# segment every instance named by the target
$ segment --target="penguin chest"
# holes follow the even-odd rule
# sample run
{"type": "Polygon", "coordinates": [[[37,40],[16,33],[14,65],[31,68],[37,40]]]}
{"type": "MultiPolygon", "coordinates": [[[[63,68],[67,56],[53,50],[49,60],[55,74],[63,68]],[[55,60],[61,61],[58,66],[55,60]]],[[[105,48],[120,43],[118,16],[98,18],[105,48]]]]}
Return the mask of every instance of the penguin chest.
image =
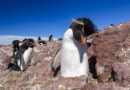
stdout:
{"type": "Polygon", "coordinates": [[[63,42],[62,40],[61,56],[61,76],[66,77],[75,77],[84,75],[87,76],[88,74],[89,69],[88,66],[88,60],[87,49],[87,45],[83,45],[85,46],[80,45],[80,43],[73,38],[73,34],[71,29],[68,29],[64,35],[63,42]]]}
{"type": "Polygon", "coordinates": [[[68,46],[66,44],[62,46],[61,59],[61,75],[64,77],[73,77],[85,75],[87,76],[88,74],[88,69],[89,71],[88,66],[88,56],[86,51],[87,49],[87,47],[82,47],[74,46],[73,44],[68,46]],[[72,46],[74,47],[71,47],[72,46]]]}
{"type": "Polygon", "coordinates": [[[20,68],[20,70],[25,70],[27,67],[30,61],[32,52],[34,50],[31,48],[29,48],[26,50],[25,51],[21,57],[22,58],[18,59],[18,65],[20,68]]]}
{"type": "Polygon", "coordinates": [[[33,49],[32,48],[28,48],[24,53],[23,55],[23,59],[26,65],[28,63],[31,57],[31,56],[33,49]]]}

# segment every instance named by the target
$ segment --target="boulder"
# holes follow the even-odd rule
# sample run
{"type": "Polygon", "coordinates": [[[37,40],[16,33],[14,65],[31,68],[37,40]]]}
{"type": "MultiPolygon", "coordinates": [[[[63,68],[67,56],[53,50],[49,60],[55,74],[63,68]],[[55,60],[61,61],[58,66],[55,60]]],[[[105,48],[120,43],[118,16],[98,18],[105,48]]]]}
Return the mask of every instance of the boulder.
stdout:
{"type": "MultiPolygon", "coordinates": [[[[122,60],[120,60],[119,56],[119,52],[121,52],[124,47],[124,43],[126,43],[126,39],[128,42],[127,43],[128,46],[130,43],[127,39],[128,39],[128,38],[130,34],[130,27],[129,23],[130,25],[129,21],[128,23],[124,23],[123,25],[119,27],[118,25],[116,26],[112,26],[107,28],[103,31],[98,32],[98,36],[95,40],[94,45],[94,50],[96,59],[96,63],[97,62],[95,67],[96,69],[98,80],[100,82],[107,82],[112,79],[113,64],[118,62],[122,62],[122,60]]],[[[127,55],[129,56],[128,53],[127,55]]]]}

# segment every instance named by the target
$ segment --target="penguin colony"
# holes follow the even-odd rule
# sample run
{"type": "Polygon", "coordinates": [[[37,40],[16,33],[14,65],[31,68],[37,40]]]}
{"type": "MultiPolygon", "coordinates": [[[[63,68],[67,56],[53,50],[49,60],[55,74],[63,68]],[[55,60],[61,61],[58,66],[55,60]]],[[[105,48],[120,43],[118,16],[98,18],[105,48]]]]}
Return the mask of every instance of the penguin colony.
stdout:
{"type": "MultiPolygon", "coordinates": [[[[96,30],[95,26],[91,20],[87,18],[79,18],[74,20],[73,21],[73,22],[64,34],[62,41],[62,46],[60,50],[61,56],[60,55],[61,61],[60,59],[61,76],[66,77],[74,77],[81,76],[83,75],[88,76],[89,68],[88,59],[87,48],[87,37],[92,34],[96,32],[96,30]]],[[[19,67],[20,69],[20,70],[24,71],[27,67],[30,61],[32,52],[33,51],[34,43],[33,39],[26,39],[21,42],[17,41],[15,41],[12,43],[14,46],[13,55],[15,58],[15,65],[19,67]]],[[[41,44],[41,43],[46,44],[46,42],[42,41],[40,37],[38,39],[38,43],[41,44]]],[[[49,36],[49,41],[53,41],[52,37],[54,36],[52,35],[49,36]]],[[[53,69],[53,64],[52,67],[53,69]]],[[[53,62],[55,62],[54,60],[53,62]]]]}

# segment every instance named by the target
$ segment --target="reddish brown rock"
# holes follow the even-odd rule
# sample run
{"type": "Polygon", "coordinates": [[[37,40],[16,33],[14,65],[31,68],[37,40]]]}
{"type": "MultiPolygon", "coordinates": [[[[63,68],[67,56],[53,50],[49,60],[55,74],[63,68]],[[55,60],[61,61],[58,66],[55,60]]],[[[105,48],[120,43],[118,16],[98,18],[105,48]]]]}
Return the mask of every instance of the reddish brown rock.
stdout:
{"type": "Polygon", "coordinates": [[[123,44],[126,39],[127,39],[130,34],[130,25],[129,25],[130,23],[124,23],[123,25],[119,27],[120,26],[112,26],[106,29],[102,32],[99,32],[99,34],[97,38],[95,40],[95,45],[96,59],[97,63],[96,64],[96,69],[98,78],[100,82],[108,82],[112,76],[111,76],[113,65],[111,65],[115,62],[120,62],[120,61],[116,55],[117,53],[118,52],[124,47],[123,44]]]}

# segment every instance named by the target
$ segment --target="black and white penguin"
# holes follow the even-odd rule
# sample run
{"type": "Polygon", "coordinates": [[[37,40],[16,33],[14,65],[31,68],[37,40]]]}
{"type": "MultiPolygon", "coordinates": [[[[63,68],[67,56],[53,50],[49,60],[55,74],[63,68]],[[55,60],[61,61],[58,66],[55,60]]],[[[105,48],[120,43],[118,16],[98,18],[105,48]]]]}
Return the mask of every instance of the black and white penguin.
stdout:
{"type": "Polygon", "coordinates": [[[31,59],[31,55],[33,51],[34,43],[33,39],[27,39],[23,41],[22,44],[19,49],[16,55],[15,60],[15,65],[18,66],[21,71],[24,71],[27,67],[31,59]]]}
{"type": "Polygon", "coordinates": [[[87,40],[87,36],[88,36],[96,32],[96,30],[95,26],[91,20],[87,18],[79,18],[75,20],[74,21],[70,26],[68,30],[64,33],[62,44],[61,51],[61,76],[66,77],[75,77],[85,75],[86,77],[88,76],[89,68],[88,60],[87,47],[87,43],[86,45],[87,40]]]}
{"type": "Polygon", "coordinates": [[[38,43],[41,45],[43,45],[47,46],[47,45],[46,41],[42,40],[41,39],[39,35],[38,39],[38,43]]]}
{"type": "Polygon", "coordinates": [[[49,37],[49,41],[52,42],[53,40],[53,35],[50,35],[49,37]]]}
{"type": "Polygon", "coordinates": [[[47,46],[47,45],[46,41],[42,40],[37,42],[41,45],[47,46]]]}

